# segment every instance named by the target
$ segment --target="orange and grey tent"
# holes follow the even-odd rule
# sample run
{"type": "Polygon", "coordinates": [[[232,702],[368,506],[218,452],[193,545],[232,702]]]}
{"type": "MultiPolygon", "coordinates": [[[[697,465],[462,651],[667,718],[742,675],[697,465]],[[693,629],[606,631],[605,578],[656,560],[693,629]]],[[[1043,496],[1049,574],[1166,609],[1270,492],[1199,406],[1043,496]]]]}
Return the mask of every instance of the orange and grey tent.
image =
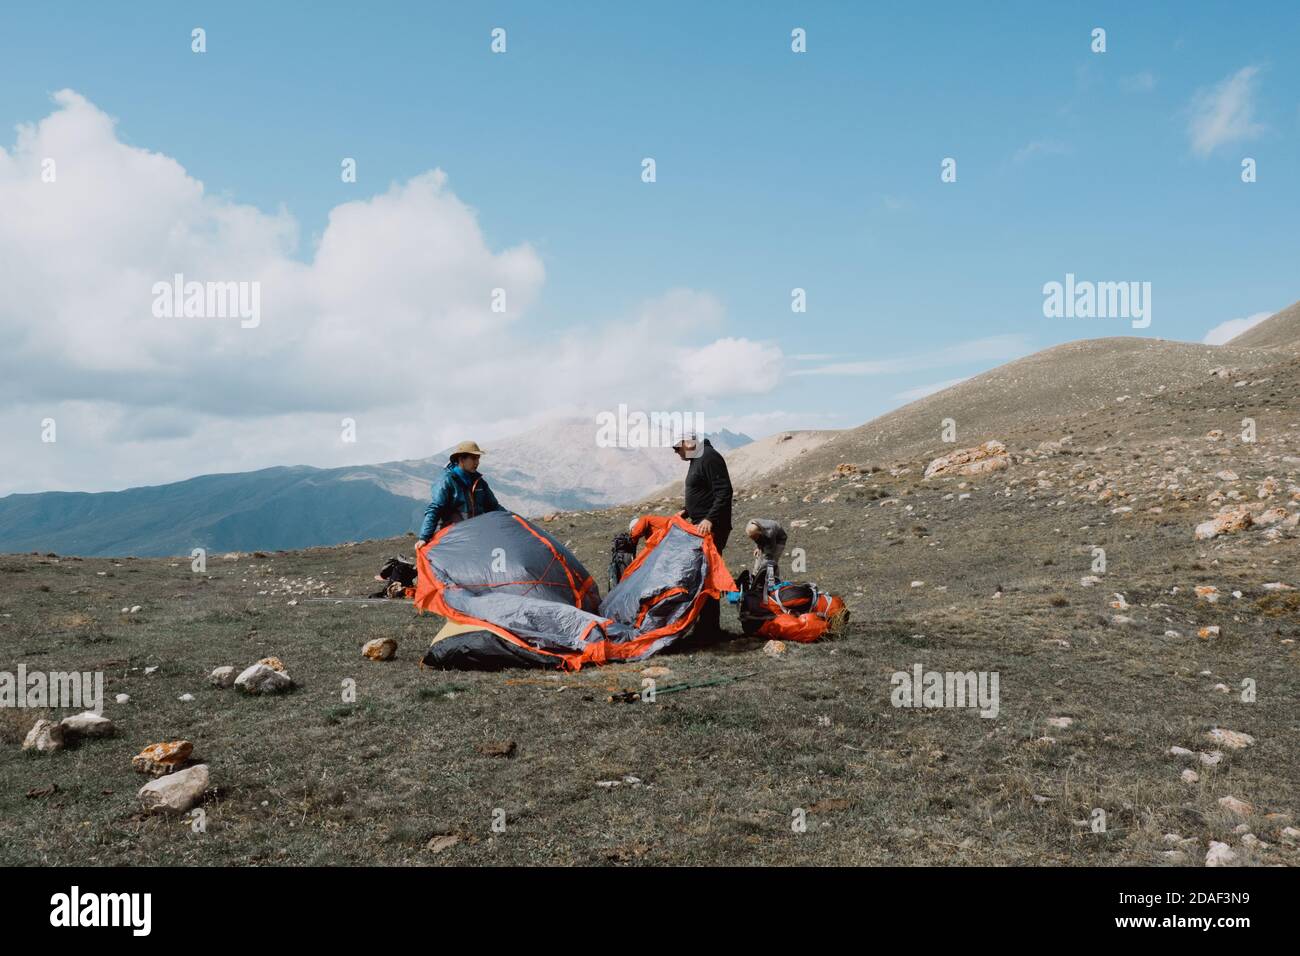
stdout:
{"type": "Polygon", "coordinates": [[[499,510],[444,527],[415,556],[419,574],[415,602],[419,609],[444,616],[448,622],[431,644],[423,663],[433,667],[491,669],[512,666],[558,667],[575,671],[585,664],[641,660],[672,644],[696,619],[704,601],[736,588],[712,539],[678,516],[668,520],[663,534],[654,537],[603,601],[595,581],[573,554],[552,535],[518,515],[499,510]]]}

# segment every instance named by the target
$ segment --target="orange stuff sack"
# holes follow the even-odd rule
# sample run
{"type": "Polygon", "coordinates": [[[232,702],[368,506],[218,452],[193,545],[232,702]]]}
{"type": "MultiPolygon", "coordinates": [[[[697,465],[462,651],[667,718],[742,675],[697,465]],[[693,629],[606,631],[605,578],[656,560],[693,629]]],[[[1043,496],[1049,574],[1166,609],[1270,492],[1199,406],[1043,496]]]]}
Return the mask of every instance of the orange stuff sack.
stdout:
{"type": "Polygon", "coordinates": [[[760,578],[745,588],[741,596],[739,614],[743,632],[748,635],[778,640],[806,643],[816,641],[828,632],[839,632],[848,623],[849,613],[841,597],[821,591],[815,584],[784,582],[766,587],[760,578]]]}

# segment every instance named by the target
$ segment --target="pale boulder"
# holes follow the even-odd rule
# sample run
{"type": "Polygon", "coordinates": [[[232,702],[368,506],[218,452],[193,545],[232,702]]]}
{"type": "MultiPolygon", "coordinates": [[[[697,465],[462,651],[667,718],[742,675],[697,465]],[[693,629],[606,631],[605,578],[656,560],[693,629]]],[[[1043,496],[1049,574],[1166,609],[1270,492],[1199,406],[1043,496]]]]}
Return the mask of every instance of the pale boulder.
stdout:
{"type": "Polygon", "coordinates": [[[146,783],[138,792],[138,797],[145,809],[149,811],[184,813],[200,800],[209,783],[209,767],[205,764],[199,764],[146,783]]]}
{"type": "Polygon", "coordinates": [[[66,737],[71,738],[93,737],[94,738],[111,736],[115,729],[112,721],[91,711],[87,711],[82,713],[64,718],[60,723],[66,737]]]}
{"type": "Polygon", "coordinates": [[[62,749],[64,745],[64,731],[60,724],[49,720],[39,719],[32,727],[23,742],[22,750],[34,750],[40,753],[52,753],[62,749]]]}
{"type": "Polygon", "coordinates": [[[978,446],[959,450],[947,455],[936,458],[928,465],[924,473],[925,478],[953,475],[979,475],[1007,468],[1010,462],[1006,447],[1000,440],[989,440],[978,446]]]}
{"type": "Polygon", "coordinates": [[[266,694],[283,692],[294,685],[288,674],[274,669],[266,664],[259,663],[251,666],[242,672],[234,682],[236,687],[247,694],[266,694]]]}

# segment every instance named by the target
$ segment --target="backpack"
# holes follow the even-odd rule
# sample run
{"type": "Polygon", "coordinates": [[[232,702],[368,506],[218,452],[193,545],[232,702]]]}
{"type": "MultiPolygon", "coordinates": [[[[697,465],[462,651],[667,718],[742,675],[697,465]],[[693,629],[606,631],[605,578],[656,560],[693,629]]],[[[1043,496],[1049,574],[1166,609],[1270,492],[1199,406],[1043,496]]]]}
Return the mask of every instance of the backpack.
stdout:
{"type": "Polygon", "coordinates": [[[628,533],[620,533],[614,537],[611,543],[611,559],[608,572],[609,580],[609,589],[613,590],[635,558],[636,552],[636,545],[628,533]]]}
{"type": "Polygon", "coordinates": [[[745,570],[737,581],[740,586],[739,615],[743,633],[747,635],[805,643],[815,641],[828,632],[839,634],[847,624],[849,613],[842,599],[820,589],[813,583],[774,581],[772,575],[753,577],[745,570]]]}

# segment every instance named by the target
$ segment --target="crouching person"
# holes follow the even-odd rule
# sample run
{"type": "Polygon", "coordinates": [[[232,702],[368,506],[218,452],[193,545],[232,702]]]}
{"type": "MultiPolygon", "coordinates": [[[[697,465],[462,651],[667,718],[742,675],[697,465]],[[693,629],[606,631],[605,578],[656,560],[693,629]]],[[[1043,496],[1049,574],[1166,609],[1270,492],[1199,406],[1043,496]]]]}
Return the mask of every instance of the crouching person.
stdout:
{"type": "Polygon", "coordinates": [[[746,526],[746,534],[754,544],[754,558],[752,577],[758,581],[770,577],[766,582],[769,586],[780,581],[779,563],[787,541],[787,533],[779,522],[769,519],[751,519],[746,526]]]}
{"type": "Polygon", "coordinates": [[[433,484],[431,501],[426,510],[416,546],[418,552],[440,528],[488,512],[506,510],[498,501],[484,477],[478,472],[479,462],[484,453],[475,442],[461,442],[450,454],[449,461],[440,479],[433,484]]]}

